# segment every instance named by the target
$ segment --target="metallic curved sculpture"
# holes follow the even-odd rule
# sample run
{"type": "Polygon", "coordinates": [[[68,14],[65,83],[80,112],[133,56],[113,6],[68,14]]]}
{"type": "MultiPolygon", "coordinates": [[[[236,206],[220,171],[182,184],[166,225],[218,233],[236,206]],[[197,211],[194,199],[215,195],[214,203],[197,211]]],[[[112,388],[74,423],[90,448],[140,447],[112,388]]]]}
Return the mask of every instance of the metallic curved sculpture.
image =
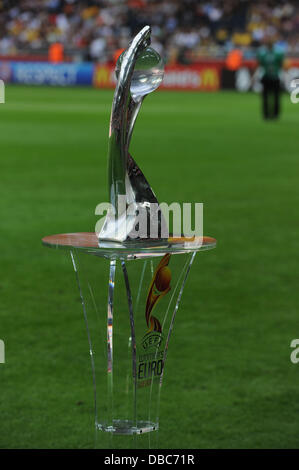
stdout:
{"type": "MultiPolygon", "coordinates": [[[[136,225],[139,212],[144,209],[149,219],[149,227],[151,222],[150,204],[159,204],[155,195],[143,173],[130,154],[129,147],[134,125],[145,96],[159,86],[164,76],[158,73],[156,83],[150,87],[146,87],[138,93],[134,93],[132,89],[132,81],[136,62],[141,55],[145,53],[150,43],[151,28],[147,25],[136,35],[129,46],[122,55],[118,63],[116,71],[118,79],[114,95],[111,114],[109,135],[108,166],[109,201],[112,208],[108,212],[101,230],[98,236],[99,240],[112,241],[125,243],[136,242],[136,238],[131,238],[130,234],[136,225]]],[[[146,81],[146,75],[139,82],[146,81]]],[[[160,215],[159,224],[160,226],[162,217],[160,215]]],[[[159,226],[156,233],[160,233],[159,226]]]]}

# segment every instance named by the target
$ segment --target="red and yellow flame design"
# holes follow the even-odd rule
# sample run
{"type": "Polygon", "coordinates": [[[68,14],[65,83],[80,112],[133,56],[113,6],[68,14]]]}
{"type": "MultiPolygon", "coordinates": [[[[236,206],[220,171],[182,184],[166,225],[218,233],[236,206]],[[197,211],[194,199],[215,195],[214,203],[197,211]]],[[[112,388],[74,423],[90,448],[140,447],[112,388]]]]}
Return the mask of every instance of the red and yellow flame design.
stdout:
{"type": "Polygon", "coordinates": [[[146,314],[145,312],[147,326],[149,327],[149,332],[154,331],[162,333],[162,327],[160,321],[155,317],[151,313],[154,307],[160,299],[166,295],[171,289],[170,283],[171,281],[171,271],[168,266],[170,259],[171,254],[166,254],[161,260],[155,271],[151,282],[149,288],[146,305],[146,314]]]}

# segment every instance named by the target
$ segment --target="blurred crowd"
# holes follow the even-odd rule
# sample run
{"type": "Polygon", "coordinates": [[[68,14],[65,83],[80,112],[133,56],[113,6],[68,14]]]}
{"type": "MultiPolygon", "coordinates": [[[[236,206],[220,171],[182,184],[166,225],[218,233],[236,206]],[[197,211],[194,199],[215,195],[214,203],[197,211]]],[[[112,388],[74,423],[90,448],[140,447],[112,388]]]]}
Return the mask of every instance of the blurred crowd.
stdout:
{"type": "Polygon", "coordinates": [[[52,43],[61,42],[64,46],[66,54],[81,60],[89,60],[101,62],[112,61],[117,51],[127,46],[129,39],[143,26],[149,23],[152,27],[153,46],[165,57],[168,62],[193,63],[204,55],[221,56],[234,47],[242,48],[247,55],[263,42],[266,36],[271,35],[288,54],[299,55],[299,0],[266,0],[258,1],[236,0],[82,0],[0,0],[0,55],[31,54],[45,54],[52,43]]]}

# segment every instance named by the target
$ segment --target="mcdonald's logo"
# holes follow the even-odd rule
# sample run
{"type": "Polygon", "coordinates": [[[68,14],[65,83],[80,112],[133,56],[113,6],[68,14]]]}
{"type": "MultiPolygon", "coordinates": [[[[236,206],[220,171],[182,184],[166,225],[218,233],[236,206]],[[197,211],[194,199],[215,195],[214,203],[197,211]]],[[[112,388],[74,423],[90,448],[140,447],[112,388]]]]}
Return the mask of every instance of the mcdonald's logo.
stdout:
{"type": "Polygon", "coordinates": [[[95,67],[93,82],[94,86],[98,88],[109,88],[113,87],[113,83],[111,78],[112,72],[111,67],[104,65],[99,65],[95,67]]]}
{"type": "Polygon", "coordinates": [[[220,82],[219,79],[219,74],[217,69],[215,68],[204,68],[201,73],[201,84],[200,88],[205,90],[209,90],[214,91],[219,89],[220,82]]]}

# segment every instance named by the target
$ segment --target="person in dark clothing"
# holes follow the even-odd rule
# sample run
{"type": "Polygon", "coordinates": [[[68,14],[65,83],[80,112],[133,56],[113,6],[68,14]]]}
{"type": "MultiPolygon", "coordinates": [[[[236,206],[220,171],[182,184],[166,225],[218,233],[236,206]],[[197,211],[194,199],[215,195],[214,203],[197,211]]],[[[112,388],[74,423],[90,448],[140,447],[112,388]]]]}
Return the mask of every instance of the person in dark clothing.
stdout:
{"type": "Polygon", "coordinates": [[[267,44],[259,50],[257,58],[260,66],[262,69],[262,83],[263,87],[262,98],[262,105],[264,119],[274,119],[279,117],[280,111],[280,74],[283,66],[284,58],[283,52],[275,47],[272,39],[268,39],[267,44]]]}

